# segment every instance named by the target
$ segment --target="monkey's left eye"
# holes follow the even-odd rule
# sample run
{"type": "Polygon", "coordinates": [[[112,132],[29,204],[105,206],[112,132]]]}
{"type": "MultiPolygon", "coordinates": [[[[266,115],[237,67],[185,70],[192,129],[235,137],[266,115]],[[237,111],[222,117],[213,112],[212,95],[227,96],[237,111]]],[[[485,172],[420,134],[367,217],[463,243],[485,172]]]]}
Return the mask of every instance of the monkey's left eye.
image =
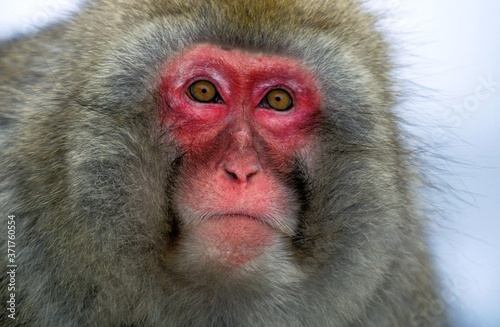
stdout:
{"type": "Polygon", "coordinates": [[[206,80],[200,80],[195,82],[189,87],[189,91],[188,95],[193,100],[205,103],[212,102],[212,103],[221,101],[220,96],[215,86],[210,82],[206,80]]]}
{"type": "Polygon", "coordinates": [[[279,111],[285,111],[291,109],[293,102],[291,95],[286,91],[282,89],[274,89],[267,93],[261,103],[265,108],[273,109],[279,111]]]}

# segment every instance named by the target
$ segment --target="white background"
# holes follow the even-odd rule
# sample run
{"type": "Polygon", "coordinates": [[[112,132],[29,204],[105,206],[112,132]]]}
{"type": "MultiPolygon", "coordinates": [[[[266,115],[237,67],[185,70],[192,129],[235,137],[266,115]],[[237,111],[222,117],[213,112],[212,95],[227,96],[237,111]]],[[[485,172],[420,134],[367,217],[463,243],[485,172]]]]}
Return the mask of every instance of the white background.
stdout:
{"type": "MultiPolygon", "coordinates": [[[[500,327],[500,0],[420,0],[370,0],[368,5],[385,15],[381,28],[389,32],[389,38],[397,55],[396,61],[402,65],[396,75],[412,82],[405,84],[408,99],[399,109],[404,117],[416,125],[410,129],[428,143],[433,154],[431,160],[444,186],[446,201],[436,198],[437,205],[433,238],[434,251],[445,283],[450,289],[446,294],[452,306],[456,327],[500,327]],[[442,156],[449,158],[444,161],[437,157],[442,156]]],[[[30,32],[57,17],[67,17],[75,7],[71,5],[76,0],[32,0],[14,1],[0,0],[0,39],[19,33],[30,32]]]]}

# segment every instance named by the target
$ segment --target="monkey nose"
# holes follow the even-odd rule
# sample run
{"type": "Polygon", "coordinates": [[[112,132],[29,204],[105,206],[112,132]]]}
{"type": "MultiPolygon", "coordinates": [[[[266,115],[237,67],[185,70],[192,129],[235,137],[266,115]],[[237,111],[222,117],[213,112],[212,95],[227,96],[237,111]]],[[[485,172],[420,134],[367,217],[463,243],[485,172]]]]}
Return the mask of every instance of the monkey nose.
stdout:
{"type": "Polygon", "coordinates": [[[247,183],[256,175],[261,171],[261,165],[256,158],[250,158],[246,157],[242,158],[233,158],[224,162],[222,167],[226,176],[230,179],[240,183],[247,183]]]}

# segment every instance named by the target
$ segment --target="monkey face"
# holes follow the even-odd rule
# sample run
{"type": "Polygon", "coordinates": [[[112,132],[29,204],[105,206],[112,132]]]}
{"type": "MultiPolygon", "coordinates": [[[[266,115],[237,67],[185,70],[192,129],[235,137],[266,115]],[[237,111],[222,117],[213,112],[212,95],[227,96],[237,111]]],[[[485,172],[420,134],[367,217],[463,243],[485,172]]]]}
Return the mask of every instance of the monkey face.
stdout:
{"type": "MultiPolygon", "coordinates": [[[[310,70],[295,60],[279,56],[246,53],[240,50],[227,50],[211,45],[197,45],[179,53],[167,62],[160,92],[164,100],[161,113],[161,121],[170,138],[175,140],[181,154],[174,203],[180,230],[180,247],[184,255],[189,252],[190,264],[201,267],[220,264],[235,270],[244,268],[264,255],[269,256],[290,246],[299,224],[299,191],[287,183],[287,174],[293,174],[292,164],[299,154],[310,154],[314,147],[316,136],[313,128],[317,123],[321,103],[317,83],[310,70]]],[[[287,255],[291,257],[291,249],[287,249],[287,255]]]]}

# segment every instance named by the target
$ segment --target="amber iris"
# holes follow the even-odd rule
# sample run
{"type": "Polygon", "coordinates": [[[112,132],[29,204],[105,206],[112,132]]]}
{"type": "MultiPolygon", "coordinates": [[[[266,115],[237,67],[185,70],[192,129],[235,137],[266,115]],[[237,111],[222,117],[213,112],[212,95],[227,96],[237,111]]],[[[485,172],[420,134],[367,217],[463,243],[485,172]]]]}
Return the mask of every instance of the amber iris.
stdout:
{"type": "Polygon", "coordinates": [[[282,89],[274,89],[267,93],[265,100],[266,104],[272,109],[280,111],[284,111],[289,110],[292,106],[293,103],[292,98],[289,93],[282,89]]]}
{"type": "Polygon", "coordinates": [[[216,99],[217,95],[217,90],[215,86],[211,82],[204,80],[194,82],[189,89],[189,94],[192,99],[196,101],[203,102],[212,102],[216,99]]]}

